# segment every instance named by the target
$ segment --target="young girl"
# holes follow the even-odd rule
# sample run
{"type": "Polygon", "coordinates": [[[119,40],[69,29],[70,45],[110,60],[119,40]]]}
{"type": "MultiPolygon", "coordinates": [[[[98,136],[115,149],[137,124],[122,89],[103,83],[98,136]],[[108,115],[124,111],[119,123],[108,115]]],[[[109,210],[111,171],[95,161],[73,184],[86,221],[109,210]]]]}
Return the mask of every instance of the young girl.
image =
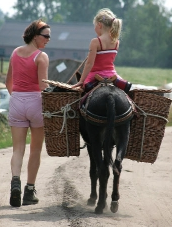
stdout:
{"type": "Polygon", "coordinates": [[[89,53],[80,79],[78,83],[73,86],[74,87],[82,86],[87,91],[94,86],[95,82],[96,84],[95,75],[97,74],[104,78],[109,78],[116,75],[116,79],[114,82],[115,85],[123,90],[124,90],[127,94],[131,87],[131,83],[127,82],[127,81],[122,79],[117,73],[115,69],[114,64],[115,58],[118,52],[119,44],[119,39],[121,31],[122,24],[122,20],[117,18],[110,9],[106,8],[99,10],[93,21],[95,31],[97,35],[97,38],[93,38],[90,43],[89,49],[89,53]]]}

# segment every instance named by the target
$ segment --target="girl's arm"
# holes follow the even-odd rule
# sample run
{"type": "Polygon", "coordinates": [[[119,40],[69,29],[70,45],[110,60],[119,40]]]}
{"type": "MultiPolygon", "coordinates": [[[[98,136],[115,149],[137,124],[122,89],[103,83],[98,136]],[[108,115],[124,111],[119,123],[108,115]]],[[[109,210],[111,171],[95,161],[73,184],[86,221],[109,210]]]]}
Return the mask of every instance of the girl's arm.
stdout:
{"type": "Polygon", "coordinates": [[[73,87],[77,87],[82,85],[87,76],[91,70],[94,64],[95,59],[99,43],[98,42],[97,38],[93,38],[95,39],[92,39],[90,43],[88,56],[83,70],[81,77],[78,83],[73,86],[73,87]]]}

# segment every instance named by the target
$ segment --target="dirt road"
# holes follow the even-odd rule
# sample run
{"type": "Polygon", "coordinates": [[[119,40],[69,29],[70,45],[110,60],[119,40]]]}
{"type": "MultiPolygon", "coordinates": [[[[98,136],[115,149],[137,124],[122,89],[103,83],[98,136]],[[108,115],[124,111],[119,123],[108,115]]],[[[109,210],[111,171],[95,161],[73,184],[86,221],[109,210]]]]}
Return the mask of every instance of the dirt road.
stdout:
{"type": "MultiPolygon", "coordinates": [[[[15,227],[19,226],[40,227],[54,227],[52,226],[65,227],[69,226],[76,227],[110,227],[114,226],[123,227],[172,227],[172,127],[166,128],[165,136],[162,143],[158,158],[154,164],[140,163],[126,159],[123,162],[123,169],[120,184],[120,194],[121,196],[118,213],[114,214],[110,212],[109,208],[105,211],[103,215],[94,215],[94,208],[87,207],[86,203],[90,193],[89,166],[89,159],[86,150],[81,150],[81,155],[78,157],[61,158],[48,156],[44,147],[42,154],[42,161],[38,176],[36,187],[40,201],[38,205],[24,206],[17,208],[13,208],[9,205],[10,185],[11,176],[10,169],[10,163],[12,148],[4,149],[0,149],[0,166],[1,170],[0,175],[0,227],[15,227]]],[[[27,156],[25,156],[21,177],[23,189],[26,182],[26,164],[27,156]]],[[[110,199],[112,188],[112,171],[108,186],[108,203],[110,206],[110,199]]],[[[28,154],[28,145],[26,152],[28,154]]]]}

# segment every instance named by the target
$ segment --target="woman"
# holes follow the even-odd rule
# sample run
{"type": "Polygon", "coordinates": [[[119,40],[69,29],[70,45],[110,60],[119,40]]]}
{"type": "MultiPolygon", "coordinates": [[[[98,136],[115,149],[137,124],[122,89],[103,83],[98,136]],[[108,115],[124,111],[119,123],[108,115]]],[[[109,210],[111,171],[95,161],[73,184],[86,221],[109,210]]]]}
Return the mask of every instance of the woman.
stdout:
{"type": "Polygon", "coordinates": [[[29,127],[31,134],[30,153],[28,163],[27,183],[24,190],[23,202],[22,205],[29,205],[38,203],[38,199],[35,195],[36,192],[35,187],[36,176],[40,165],[40,158],[44,136],[43,126],[42,107],[41,93],[48,85],[42,82],[42,79],[48,79],[48,73],[49,59],[46,53],[39,50],[45,47],[50,40],[50,26],[45,23],[41,20],[34,21],[25,29],[23,37],[25,45],[17,47],[12,53],[6,79],[6,86],[11,96],[10,99],[8,121],[11,128],[13,147],[13,153],[11,161],[11,170],[12,174],[11,187],[10,205],[14,207],[21,207],[21,183],[20,178],[23,159],[25,152],[26,138],[29,127]]]}

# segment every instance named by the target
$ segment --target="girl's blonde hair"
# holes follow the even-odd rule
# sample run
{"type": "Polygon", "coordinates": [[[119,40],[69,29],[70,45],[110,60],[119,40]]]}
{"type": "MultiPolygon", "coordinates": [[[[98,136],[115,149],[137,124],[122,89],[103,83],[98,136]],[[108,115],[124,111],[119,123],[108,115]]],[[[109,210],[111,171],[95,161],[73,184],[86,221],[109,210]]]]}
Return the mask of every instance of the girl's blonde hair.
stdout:
{"type": "Polygon", "coordinates": [[[122,20],[117,18],[115,14],[109,9],[108,8],[104,8],[99,10],[93,20],[94,25],[97,22],[101,22],[105,27],[110,28],[110,34],[113,43],[117,42],[120,36],[122,27],[122,20]]]}

